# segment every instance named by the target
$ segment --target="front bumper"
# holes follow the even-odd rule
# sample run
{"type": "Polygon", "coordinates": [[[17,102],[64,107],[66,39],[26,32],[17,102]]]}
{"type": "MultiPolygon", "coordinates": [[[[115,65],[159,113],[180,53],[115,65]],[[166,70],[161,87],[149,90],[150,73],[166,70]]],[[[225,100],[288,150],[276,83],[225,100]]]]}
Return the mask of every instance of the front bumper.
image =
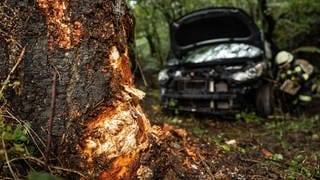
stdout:
{"type": "Polygon", "coordinates": [[[236,109],[240,109],[238,104],[234,103],[236,98],[237,100],[237,95],[233,94],[205,94],[201,95],[197,94],[198,95],[192,94],[168,94],[161,97],[162,98],[163,106],[167,109],[173,110],[176,109],[183,111],[198,112],[204,112],[209,113],[220,114],[236,112],[236,109]]]}
{"type": "Polygon", "coordinates": [[[195,89],[189,88],[189,89],[184,86],[185,88],[181,90],[177,89],[167,89],[163,90],[160,98],[162,106],[167,109],[172,110],[176,110],[184,111],[205,113],[216,114],[233,114],[238,112],[246,108],[250,104],[249,101],[253,98],[248,96],[253,95],[255,87],[255,85],[244,86],[238,87],[233,87],[225,83],[225,87],[229,87],[223,89],[223,92],[218,92],[222,89],[216,89],[216,86],[213,88],[207,85],[203,87],[199,87],[199,86],[195,89]]]}

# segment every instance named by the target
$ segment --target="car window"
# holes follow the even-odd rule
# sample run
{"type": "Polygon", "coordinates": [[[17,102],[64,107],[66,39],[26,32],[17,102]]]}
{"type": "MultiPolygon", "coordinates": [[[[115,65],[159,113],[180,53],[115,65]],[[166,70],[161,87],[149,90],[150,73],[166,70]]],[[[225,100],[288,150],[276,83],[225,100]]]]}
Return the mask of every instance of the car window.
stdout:
{"type": "Polygon", "coordinates": [[[223,44],[213,45],[201,47],[195,50],[191,51],[183,58],[184,62],[189,63],[200,63],[213,61],[223,59],[244,58],[249,57],[247,58],[251,58],[256,57],[262,54],[262,50],[257,47],[251,45],[240,43],[225,43],[223,44]]]}

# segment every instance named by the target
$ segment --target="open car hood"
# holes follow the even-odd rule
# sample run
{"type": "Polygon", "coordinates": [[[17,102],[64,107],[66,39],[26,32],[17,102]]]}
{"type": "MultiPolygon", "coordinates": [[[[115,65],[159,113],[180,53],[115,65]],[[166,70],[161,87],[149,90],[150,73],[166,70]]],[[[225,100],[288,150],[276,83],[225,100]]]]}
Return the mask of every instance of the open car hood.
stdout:
{"type": "Polygon", "coordinates": [[[236,8],[211,8],[207,9],[204,9],[192,12],[178,19],[172,23],[170,28],[171,42],[171,48],[175,56],[179,58],[184,55],[189,51],[201,46],[212,44],[223,43],[243,43],[256,46],[262,49],[262,44],[261,35],[259,29],[247,13],[240,9],[236,8]]]}

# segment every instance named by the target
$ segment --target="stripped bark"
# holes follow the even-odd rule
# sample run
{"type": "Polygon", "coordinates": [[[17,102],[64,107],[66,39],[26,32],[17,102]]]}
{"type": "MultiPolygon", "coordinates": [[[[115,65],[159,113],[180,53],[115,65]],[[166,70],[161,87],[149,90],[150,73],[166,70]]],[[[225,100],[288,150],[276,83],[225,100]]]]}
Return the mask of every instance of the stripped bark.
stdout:
{"type": "MultiPolygon", "coordinates": [[[[55,113],[52,119],[52,146],[50,151],[55,158],[47,161],[61,165],[65,168],[71,168],[85,172],[88,177],[99,177],[103,179],[130,178],[135,169],[139,152],[147,147],[149,143],[146,134],[150,125],[138,102],[145,94],[134,87],[129,58],[127,45],[134,28],[133,17],[129,14],[124,2],[117,0],[102,1],[98,0],[39,0],[34,3],[30,2],[11,1],[9,7],[18,9],[22,16],[30,17],[26,22],[22,35],[17,37],[24,45],[28,43],[22,65],[16,77],[21,83],[21,92],[10,97],[10,102],[15,111],[21,118],[31,120],[35,129],[45,141],[50,128],[48,121],[51,112],[52,76],[52,66],[57,72],[57,80],[55,86],[55,113]]],[[[9,57],[5,51],[1,51],[1,57],[9,57]]],[[[2,70],[11,68],[0,63],[2,70]]],[[[10,48],[8,43],[2,46],[10,48]]]]}

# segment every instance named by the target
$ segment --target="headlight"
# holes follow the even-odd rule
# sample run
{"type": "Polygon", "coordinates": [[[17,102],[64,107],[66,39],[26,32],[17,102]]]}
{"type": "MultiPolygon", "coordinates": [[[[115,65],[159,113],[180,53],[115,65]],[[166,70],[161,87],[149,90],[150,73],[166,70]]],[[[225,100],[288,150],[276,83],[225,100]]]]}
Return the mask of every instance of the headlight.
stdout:
{"type": "Polygon", "coordinates": [[[158,80],[161,85],[164,85],[169,79],[168,71],[169,70],[165,69],[160,71],[158,76],[158,80]]]}
{"type": "Polygon", "coordinates": [[[177,70],[174,74],[174,76],[175,78],[182,77],[182,72],[179,70],[177,70]]]}
{"type": "Polygon", "coordinates": [[[259,63],[255,65],[255,66],[248,69],[243,72],[239,72],[235,73],[231,76],[232,79],[236,81],[243,82],[245,81],[254,79],[260,77],[264,70],[266,65],[264,64],[266,63],[259,63]]]}

